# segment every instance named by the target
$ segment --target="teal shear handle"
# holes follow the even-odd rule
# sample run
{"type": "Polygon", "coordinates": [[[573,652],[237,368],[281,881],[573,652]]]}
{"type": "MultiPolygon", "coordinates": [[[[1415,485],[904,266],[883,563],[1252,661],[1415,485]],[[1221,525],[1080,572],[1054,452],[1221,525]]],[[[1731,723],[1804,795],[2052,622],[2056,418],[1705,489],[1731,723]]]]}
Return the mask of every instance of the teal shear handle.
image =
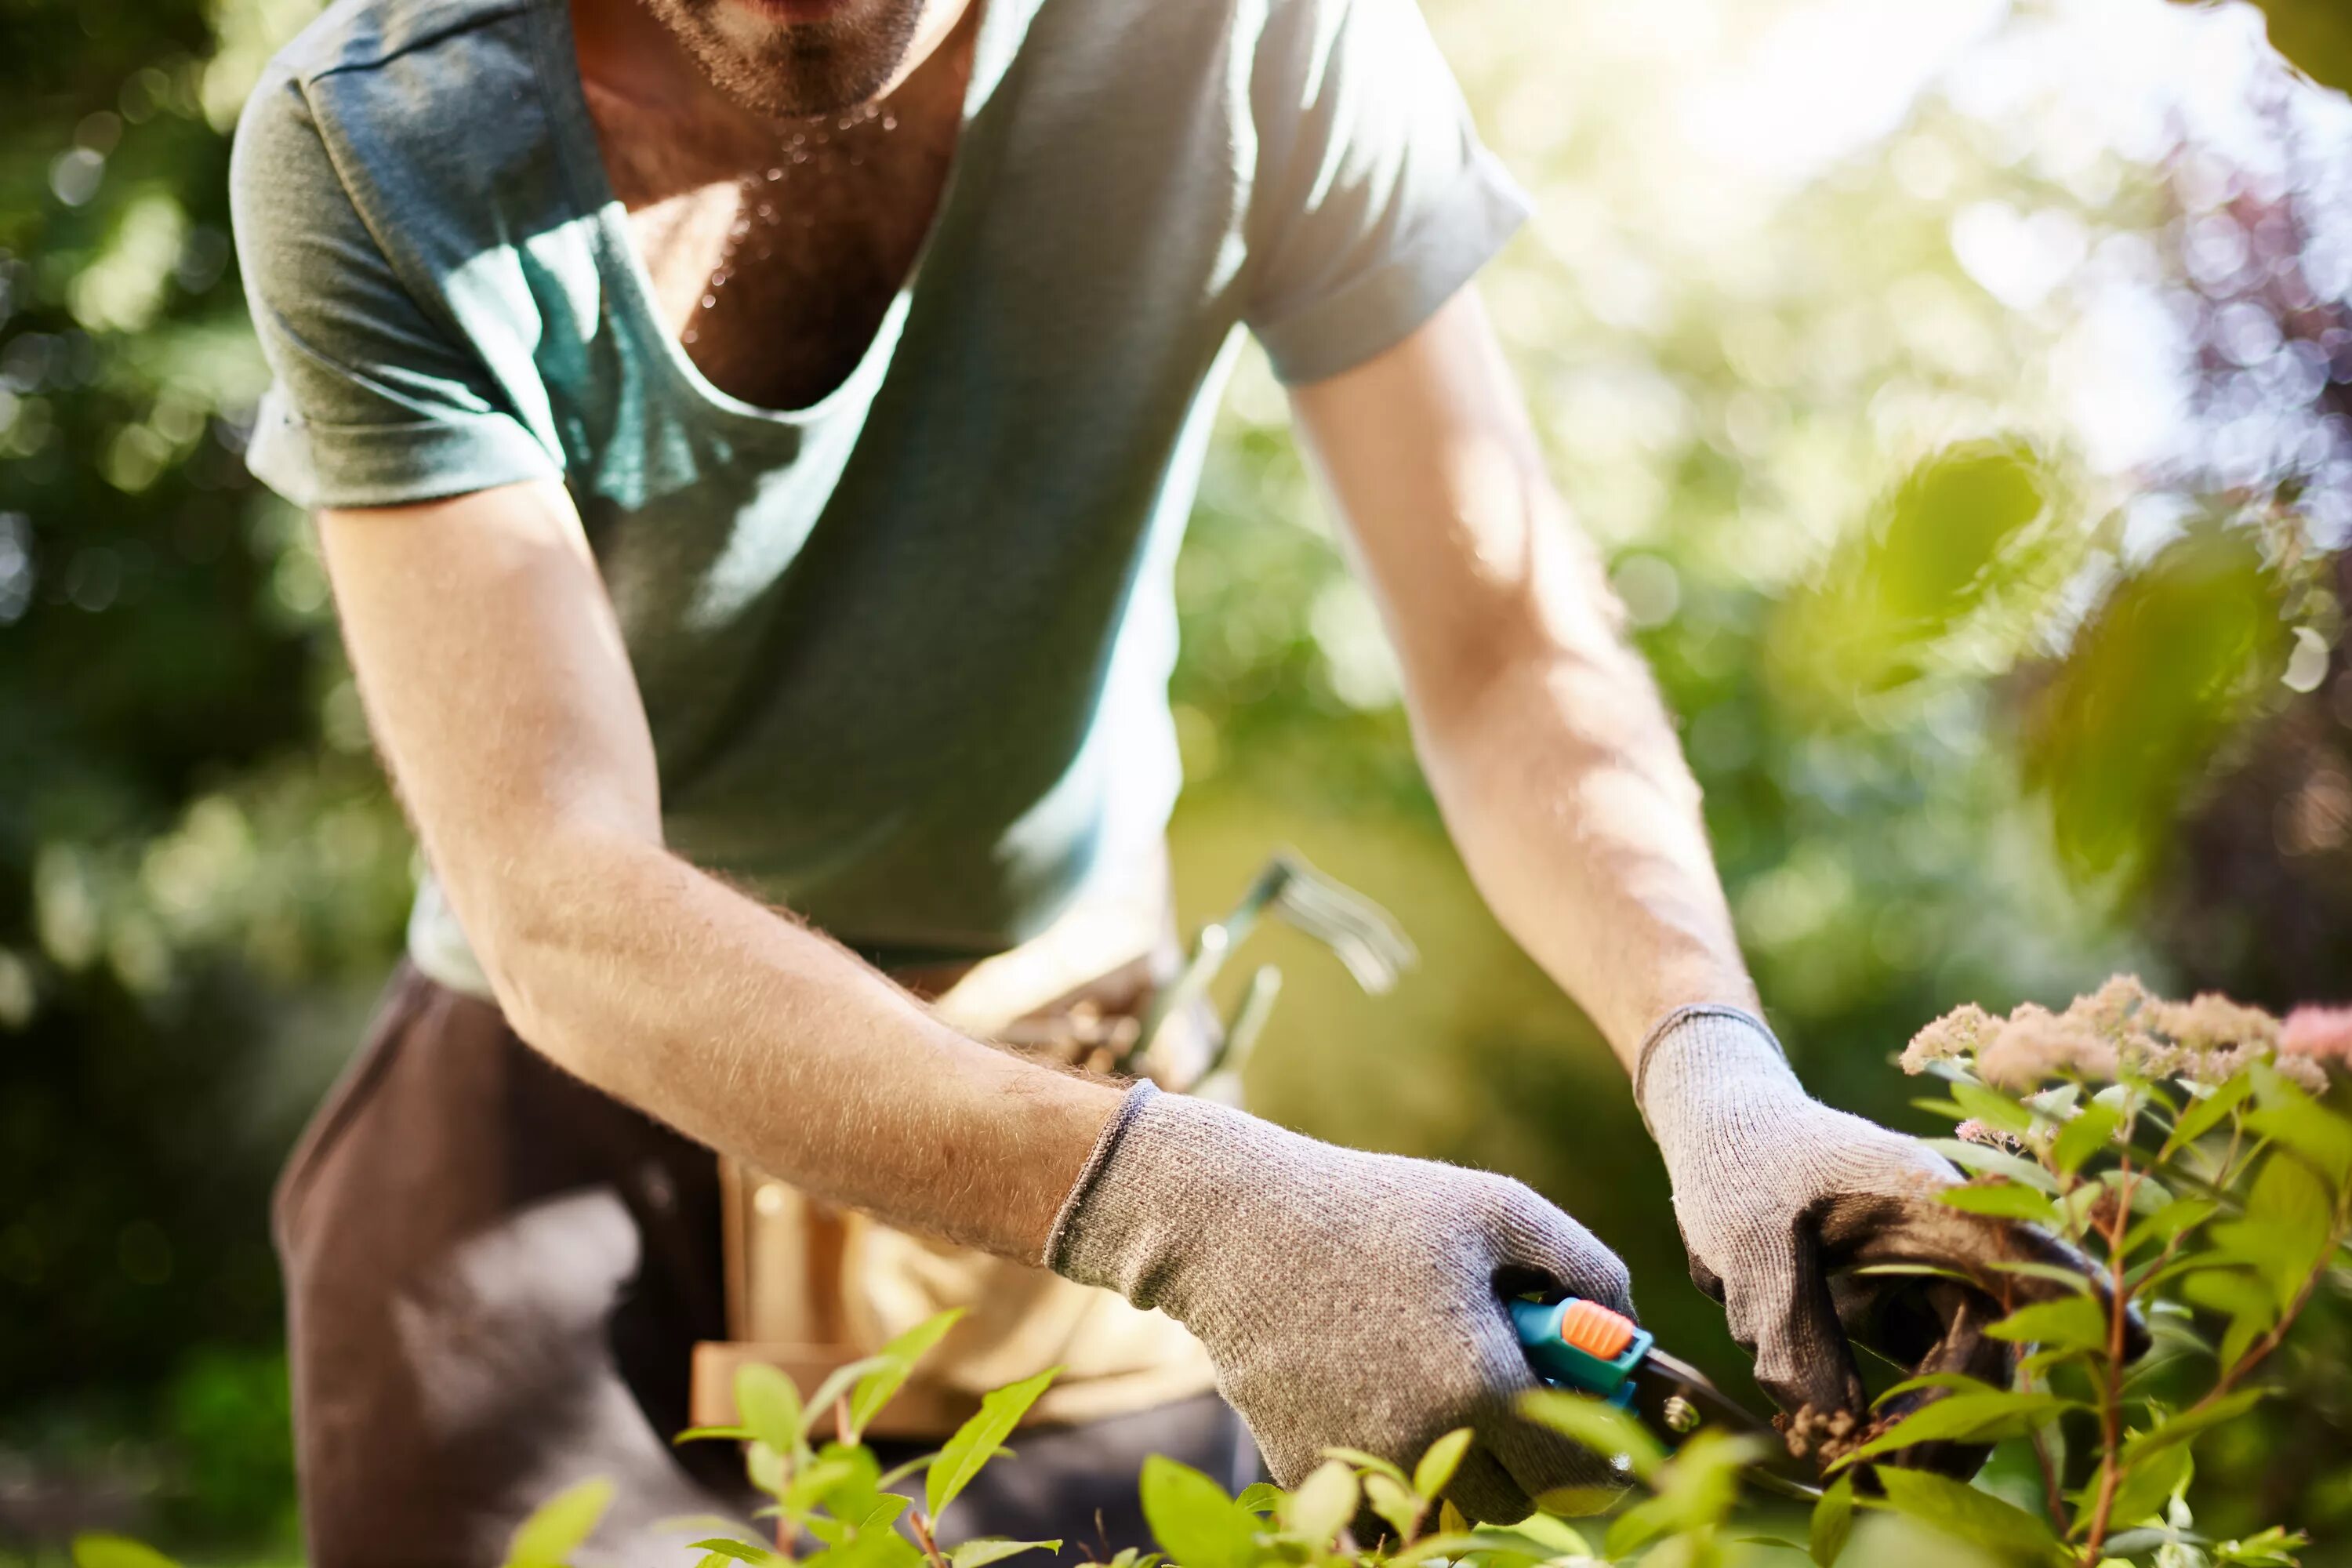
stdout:
{"type": "Polygon", "coordinates": [[[1633,1393],[1633,1375],[1653,1349],[1654,1336],[1612,1309],[1575,1297],[1554,1301],[1513,1300],[1507,1304],[1518,1337],[1536,1373],[1548,1384],[1605,1400],[1622,1408],[1629,1405],[1633,1393]]]}

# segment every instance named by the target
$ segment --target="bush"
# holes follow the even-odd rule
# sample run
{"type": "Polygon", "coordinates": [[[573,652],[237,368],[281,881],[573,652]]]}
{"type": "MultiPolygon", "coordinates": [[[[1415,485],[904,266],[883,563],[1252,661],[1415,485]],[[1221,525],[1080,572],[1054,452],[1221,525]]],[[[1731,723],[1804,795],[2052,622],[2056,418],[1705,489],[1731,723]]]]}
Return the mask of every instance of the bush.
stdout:
{"type": "MultiPolygon", "coordinates": [[[[2014,1387],[1947,1372],[1897,1382],[1877,1398],[1929,1394],[1901,1416],[1790,1436],[1828,1479],[1802,1548],[1822,1568],[1840,1561],[1864,1512],[1889,1514],[2000,1563],[2265,1568],[2293,1563],[2302,1534],[2274,1523],[2238,1540],[2200,1535],[2190,1500],[2199,1441],[2242,1420],[2270,1391],[2258,1382],[2352,1237],[2352,1121],[2331,1105],[2327,1062],[2352,1064],[2352,1010],[2304,1009],[2284,1021],[2214,995],[2173,1004],[2121,977],[2059,1014],[2029,1005],[2002,1018],[1966,1006],[1919,1032],[1902,1065],[1941,1080],[1948,1096],[1924,1104],[1958,1121],[1957,1136],[1932,1143],[1971,1174],[1940,1200],[1966,1213],[2044,1226],[2089,1258],[2096,1281],[2041,1261],[1991,1266],[2063,1280],[2076,1292],[2019,1308],[1988,1331],[2021,1348],[2014,1387]],[[2021,1440],[2040,1474],[2038,1507],[1900,1464],[1915,1446],[1989,1444],[2021,1440]]],[[[1473,1434],[1447,1433],[1409,1471],[1380,1456],[1337,1448],[1293,1490],[1260,1483],[1233,1498],[1206,1475],[1159,1457],[1140,1475],[1143,1510],[1162,1553],[1118,1552],[1108,1568],[1402,1568],[1440,1561],[1488,1568],[1627,1563],[1677,1568],[1722,1562],[1745,1474],[1770,1454],[1764,1439],[1703,1429],[1676,1450],[1612,1405],[1557,1391],[1532,1394],[1522,1413],[1612,1458],[1633,1498],[1546,1497],[1546,1510],[1508,1529],[1472,1526],[1443,1499],[1473,1434]],[[1620,1503],[1596,1542],[1551,1510],[1578,1513],[1620,1503]]],[[[687,1430],[677,1439],[741,1442],[774,1541],[747,1541],[725,1520],[696,1545],[698,1568],[740,1563],[837,1568],[980,1568],[1061,1542],[940,1541],[939,1523],[1052,1381],[1055,1369],[996,1391],[940,1450],[885,1472],[861,1435],[955,1321],[951,1312],[919,1326],[805,1395],[775,1368],[746,1367],[735,1384],[739,1424],[687,1430]]],[[[514,1534],[506,1568],[562,1568],[591,1535],[610,1500],[610,1484],[591,1479],[550,1500],[514,1534]]],[[[78,1568],[168,1568],[163,1558],[117,1537],[78,1541],[78,1568]]],[[[1933,1275],[1940,1270],[1896,1263],[1870,1272],[1933,1275]]]]}

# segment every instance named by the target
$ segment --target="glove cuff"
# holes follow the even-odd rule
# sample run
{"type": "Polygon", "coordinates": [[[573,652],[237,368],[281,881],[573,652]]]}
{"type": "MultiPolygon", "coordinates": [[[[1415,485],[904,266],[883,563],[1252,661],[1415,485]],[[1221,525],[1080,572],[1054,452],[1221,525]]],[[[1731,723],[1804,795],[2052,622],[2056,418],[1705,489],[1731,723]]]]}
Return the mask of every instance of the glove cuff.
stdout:
{"type": "Polygon", "coordinates": [[[1787,1093],[1806,1098],[1769,1026],[1755,1015],[1726,1004],[1699,1004],[1675,1008],[1651,1028],[1637,1054],[1634,1080],[1635,1103],[1653,1136],[1672,1158],[1671,1139],[1685,1119],[1714,1110],[1748,1109],[1787,1093]]]}
{"type": "MultiPolygon", "coordinates": [[[[1139,1079],[1130,1087],[1104,1125],[1094,1146],[1061,1205],[1046,1237],[1041,1264],[1049,1270],[1072,1278],[1071,1269],[1081,1211],[1102,1181],[1104,1172],[1149,1101],[1160,1092],[1149,1079],[1139,1079]]],[[[1083,1283],[1098,1283],[1092,1279],[1082,1279],[1083,1283]]]]}

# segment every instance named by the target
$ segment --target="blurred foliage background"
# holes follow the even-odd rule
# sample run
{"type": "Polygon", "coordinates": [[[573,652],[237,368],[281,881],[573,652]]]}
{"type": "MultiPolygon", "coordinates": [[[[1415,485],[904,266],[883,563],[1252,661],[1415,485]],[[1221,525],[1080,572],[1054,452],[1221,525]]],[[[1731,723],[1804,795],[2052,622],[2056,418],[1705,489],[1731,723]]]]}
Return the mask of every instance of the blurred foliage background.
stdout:
{"type": "MultiPolygon", "coordinates": [[[[2352,34],[2341,0],[2198,9],[2151,0],[1675,0],[1589,7],[1543,0],[1426,0],[1486,131],[1538,198],[1538,219],[1486,283],[1570,497],[1600,542],[1685,734],[1750,955],[1801,1070],[1826,1099],[1917,1128],[1889,1058],[1922,1021],[1957,1002],[2061,1001],[2116,968],[2276,1005],[2352,996],[2352,680],[2341,638],[2352,502],[2352,34]]],[[[311,12],[311,0],[6,0],[0,70],[0,1561],[91,1522],[131,1526],[230,1562],[292,1551],[292,1500],[266,1191],[282,1150],[349,1050],[400,936],[413,850],[373,763],[303,522],[247,477],[238,455],[260,379],[226,232],[225,141],[261,63],[311,12]]],[[[1216,913],[1275,844],[1289,843],[1396,910],[1426,955],[1399,995],[1375,1003],[1284,932],[1256,939],[1291,982],[1249,1080],[1258,1110],[1321,1134],[1507,1168],[1549,1190],[1629,1257],[1646,1314],[1672,1344],[1736,1378],[1718,1315],[1686,1285],[1659,1167],[1598,1040],[1480,910],[1419,780],[1373,612],[1341,568],[1260,361],[1237,377],[1180,577],[1187,649],[1175,684],[1189,778],[1175,837],[1187,921],[1216,913]]],[[[2243,1517],[2311,1528],[2316,1562],[2352,1562],[2352,1317],[2340,1296],[2318,1310],[2290,1377],[2298,1393],[2205,1452],[2243,1517]]]]}

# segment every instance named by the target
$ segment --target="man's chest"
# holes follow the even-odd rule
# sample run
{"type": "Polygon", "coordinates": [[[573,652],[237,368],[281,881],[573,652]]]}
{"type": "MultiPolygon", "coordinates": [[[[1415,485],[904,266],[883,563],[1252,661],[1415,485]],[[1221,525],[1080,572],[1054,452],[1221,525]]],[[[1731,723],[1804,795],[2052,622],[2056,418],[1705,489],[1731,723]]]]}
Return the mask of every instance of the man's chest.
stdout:
{"type": "Polygon", "coordinates": [[[787,153],[765,170],[687,193],[631,213],[630,228],[652,285],[660,322],[709,381],[731,395],[761,406],[785,409],[813,405],[845,380],[866,352],[894,298],[915,267],[943,184],[951,148],[900,150],[881,168],[842,159],[795,164],[787,153]]]}
{"type": "Polygon", "coordinates": [[[909,105],[858,110],[837,120],[790,123],[759,144],[699,145],[619,118],[600,126],[608,176],[628,216],[630,236],[650,281],[658,328],[677,342],[708,380],[730,395],[765,408],[806,408],[843,384],[862,359],[919,258],[945,189],[960,132],[961,69],[909,105]]]}

